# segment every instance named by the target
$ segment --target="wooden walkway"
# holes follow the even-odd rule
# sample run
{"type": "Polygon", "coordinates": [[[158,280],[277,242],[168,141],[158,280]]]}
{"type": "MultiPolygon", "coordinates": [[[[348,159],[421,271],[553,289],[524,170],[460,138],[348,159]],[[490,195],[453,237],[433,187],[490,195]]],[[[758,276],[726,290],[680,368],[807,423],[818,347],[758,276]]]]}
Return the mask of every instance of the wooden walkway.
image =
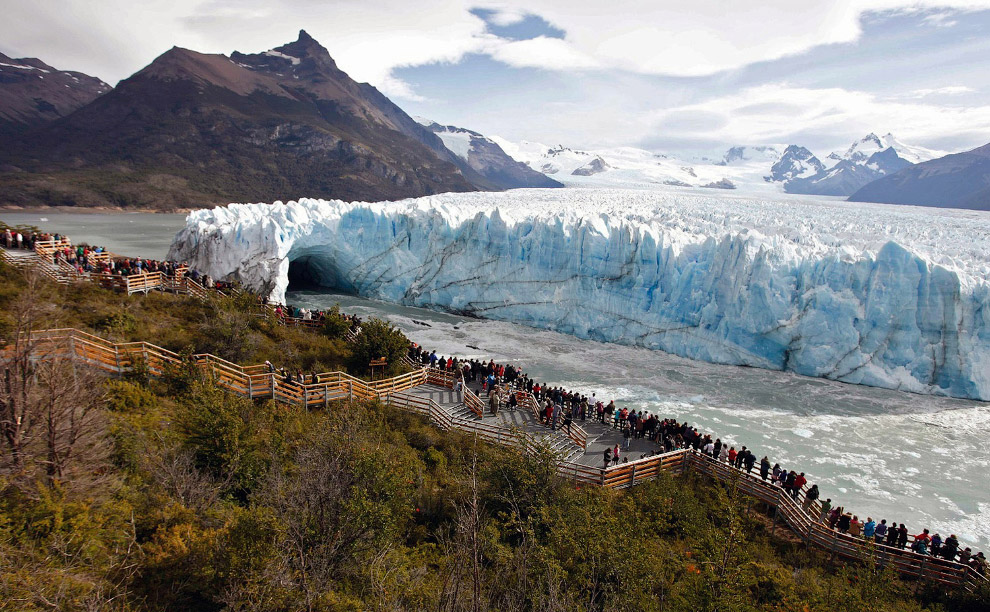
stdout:
{"type": "MultiPolygon", "coordinates": [[[[524,452],[550,448],[558,458],[556,467],[561,477],[589,485],[622,489],[655,479],[663,472],[683,473],[692,470],[733,487],[773,508],[775,519],[799,536],[808,545],[824,549],[836,560],[871,561],[906,576],[972,590],[988,581],[966,565],[875,544],[831,529],[816,521],[818,505],[811,506],[810,515],[782,489],[690,449],[654,455],[602,469],[602,452],[607,445],[598,441],[611,428],[595,423],[586,424],[588,430],[573,423],[570,433],[551,432],[539,422],[537,400],[529,393],[514,390],[519,405],[515,411],[502,410],[497,416],[486,415],[487,403],[457,375],[405,361],[414,371],[385,380],[369,382],[338,371],[319,374],[317,383],[287,383],[261,365],[242,366],[209,354],[193,355],[193,363],[225,390],[250,399],[268,399],[309,409],[327,408],[332,402],[357,399],[378,401],[425,416],[441,430],[459,429],[486,442],[514,447],[524,452]]],[[[34,359],[65,358],[100,370],[112,376],[121,376],[141,368],[156,377],[183,362],[178,354],[146,342],[114,343],[75,328],[37,331],[0,351],[0,364],[10,359],[14,350],[28,351],[34,359]]],[[[69,274],[30,251],[0,250],[0,258],[17,267],[34,266],[57,282],[74,282],[69,274]]],[[[184,286],[168,288],[161,278],[156,281],[138,280],[149,290],[172,290],[206,298],[199,284],[200,294],[184,286]]],[[[122,287],[101,279],[101,285],[130,293],[131,281],[122,287]]],[[[504,400],[511,391],[499,389],[504,400]]]]}

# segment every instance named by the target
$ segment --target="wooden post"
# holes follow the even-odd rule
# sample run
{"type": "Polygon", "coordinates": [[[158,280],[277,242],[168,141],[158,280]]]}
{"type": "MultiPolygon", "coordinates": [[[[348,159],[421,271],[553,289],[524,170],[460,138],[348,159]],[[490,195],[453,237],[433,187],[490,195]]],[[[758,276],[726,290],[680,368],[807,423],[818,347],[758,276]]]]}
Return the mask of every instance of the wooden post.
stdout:
{"type": "Polygon", "coordinates": [[[308,389],[304,384],[303,386],[303,399],[304,407],[307,411],[309,410],[308,397],[308,389]]]}
{"type": "Polygon", "coordinates": [[[776,504],[774,507],[773,522],[772,527],[771,534],[773,537],[778,521],[778,514],[779,508],[776,504]]]}
{"type": "Polygon", "coordinates": [[[271,372],[270,376],[270,380],[272,397],[273,401],[275,399],[276,385],[275,374],[271,372]]]}
{"type": "Polygon", "coordinates": [[[247,385],[248,397],[249,399],[253,399],[253,381],[251,375],[247,375],[247,385]]]}
{"type": "Polygon", "coordinates": [[[631,472],[631,476],[630,487],[634,485],[635,483],[636,466],[634,465],[633,464],[631,472]]]}

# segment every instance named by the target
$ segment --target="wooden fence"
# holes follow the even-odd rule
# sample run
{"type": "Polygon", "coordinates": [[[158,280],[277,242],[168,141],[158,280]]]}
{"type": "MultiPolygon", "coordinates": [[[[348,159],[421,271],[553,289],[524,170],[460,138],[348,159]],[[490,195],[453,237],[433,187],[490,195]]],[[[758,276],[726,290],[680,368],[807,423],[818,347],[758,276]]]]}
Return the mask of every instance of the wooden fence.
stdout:
{"type": "MultiPolygon", "coordinates": [[[[882,545],[830,529],[817,520],[818,508],[812,505],[807,511],[783,489],[750,474],[691,449],[683,449],[605,468],[596,468],[572,462],[559,461],[556,468],[561,476],[583,484],[619,489],[628,488],[658,477],[661,472],[680,473],[691,470],[735,487],[738,491],[774,508],[775,526],[780,520],[809,546],[813,545],[829,552],[833,558],[876,563],[909,577],[928,580],[949,586],[973,589],[988,580],[965,565],[882,545]]],[[[210,354],[193,355],[193,363],[224,389],[247,398],[269,399],[306,408],[325,407],[332,401],[354,399],[375,400],[423,415],[439,428],[464,431],[490,443],[511,446],[529,453],[540,444],[525,432],[455,416],[431,400],[405,393],[408,389],[427,383],[453,388],[454,374],[433,368],[426,368],[381,381],[367,382],[341,372],[317,374],[317,382],[286,382],[262,365],[241,366],[210,354]]],[[[38,360],[58,356],[72,359],[115,375],[121,375],[143,369],[156,376],[164,374],[167,368],[179,366],[183,361],[178,354],[147,342],[116,343],[76,329],[54,329],[31,332],[17,344],[38,360]]],[[[14,346],[0,350],[0,362],[10,358],[14,346]]],[[[464,398],[474,395],[483,411],[481,400],[464,386],[464,398]]],[[[536,402],[529,396],[524,403],[536,402]]]]}

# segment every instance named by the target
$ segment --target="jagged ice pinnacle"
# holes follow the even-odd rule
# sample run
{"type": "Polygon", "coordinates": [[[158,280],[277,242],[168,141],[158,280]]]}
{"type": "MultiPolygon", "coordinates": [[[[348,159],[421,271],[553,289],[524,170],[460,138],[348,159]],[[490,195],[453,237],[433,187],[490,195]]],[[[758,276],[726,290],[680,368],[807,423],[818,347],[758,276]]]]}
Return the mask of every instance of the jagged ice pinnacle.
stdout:
{"type": "Polygon", "coordinates": [[[939,211],[878,205],[634,191],[590,190],[519,190],[503,193],[450,194],[377,204],[302,199],[298,202],[230,206],[192,212],[173,243],[170,255],[218,278],[232,278],[281,302],[288,286],[290,265],[325,286],[376,299],[520,323],[603,341],[642,346],[709,362],[747,365],[888,388],[990,400],[990,255],[990,214],[960,211],[939,211]]]}

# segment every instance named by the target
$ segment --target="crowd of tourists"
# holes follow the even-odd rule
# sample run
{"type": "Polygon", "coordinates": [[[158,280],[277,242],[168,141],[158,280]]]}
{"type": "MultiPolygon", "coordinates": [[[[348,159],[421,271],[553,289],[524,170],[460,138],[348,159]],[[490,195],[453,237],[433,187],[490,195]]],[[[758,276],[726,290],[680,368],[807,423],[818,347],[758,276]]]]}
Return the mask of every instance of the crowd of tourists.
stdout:
{"type": "Polygon", "coordinates": [[[591,420],[622,434],[622,443],[603,450],[603,469],[627,461],[631,440],[644,439],[657,443],[657,448],[649,454],[691,448],[748,474],[752,474],[784,490],[810,514],[816,514],[820,522],[841,533],[873,541],[877,544],[903,549],[909,546],[914,552],[968,565],[983,576],[987,574],[987,560],[982,552],[975,553],[968,547],[961,547],[955,533],[943,539],[938,532],[931,536],[928,529],[911,537],[905,523],[888,525],[885,518],[878,523],[870,517],[863,521],[843,508],[833,506],[831,498],[821,500],[818,484],[809,484],[805,472],[785,469],[765,456],[760,459],[746,446],[737,447],[709,434],[703,434],[688,423],[669,418],[662,419],[645,411],[616,406],[614,401],[604,402],[594,393],[590,396],[536,381],[514,365],[439,355],[414,343],[409,348],[409,357],[412,361],[444,371],[461,373],[466,384],[480,382],[481,392],[487,395],[492,412],[498,412],[500,395],[508,396],[506,407],[513,410],[518,404],[516,393],[498,394],[496,389],[531,393],[541,407],[539,421],[552,430],[563,429],[569,433],[574,422],[591,420]]]}

